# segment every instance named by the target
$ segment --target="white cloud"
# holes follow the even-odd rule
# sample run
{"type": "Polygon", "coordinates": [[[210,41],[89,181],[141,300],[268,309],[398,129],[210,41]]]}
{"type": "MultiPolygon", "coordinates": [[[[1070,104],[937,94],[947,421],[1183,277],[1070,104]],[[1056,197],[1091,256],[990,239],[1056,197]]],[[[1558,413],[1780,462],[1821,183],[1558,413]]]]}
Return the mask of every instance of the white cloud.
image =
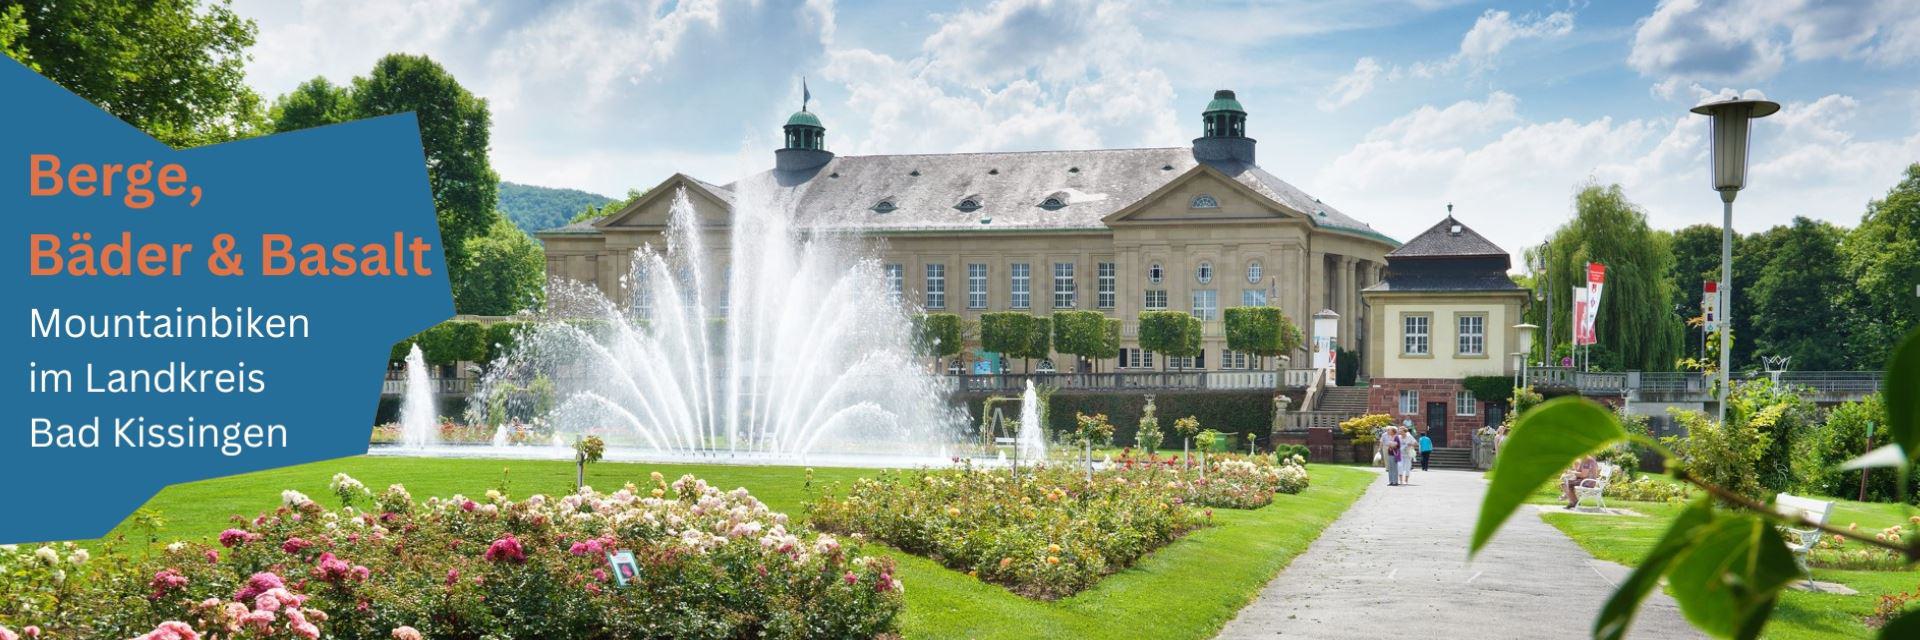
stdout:
{"type": "Polygon", "coordinates": [[[1417,77],[1431,77],[1449,74],[1464,66],[1471,71],[1483,71],[1493,66],[1499,56],[1507,47],[1520,40],[1542,40],[1564,37],[1574,30],[1574,17],[1571,12],[1561,11],[1542,16],[1526,16],[1516,19],[1507,11],[1486,10],[1462,38],[1458,51],[1448,58],[1439,61],[1414,63],[1408,72],[1417,77]]]}
{"type": "MultiPolygon", "coordinates": [[[[1325,198],[1395,237],[1408,238],[1433,222],[1450,200],[1461,219],[1510,251],[1538,242],[1569,217],[1573,190],[1590,180],[1621,184],[1630,198],[1644,207],[1655,227],[1670,228],[1719,220],[1719,202],[1707,185],[1708,121],[1701,117],[1527,121],[1515,115],[1515,97],[1497,92],[1484,100],[1463,100],[1443,108],[1425,106],[1372,131],[1364,140],[1326,166],[1312,183],[1325,198]]],[[[1855,226],[1867,200],[1882,194],[1920,153],[1920,134],[1879,140],[1864,139],[1848,126],[1857,102],[1846,95],[1829,95],[1808,103],[1788,103],[1779,115],[1761,121],[1755,131],[1752,174],[1738,206],[1736,225],[1744,231],[1755,231],[1803,215],[1855,226]]]]}
{"type": "Polygon", "coordinates": [[[1627,63],[1643,75],[1660,78],[1665,89],[1655,88],[1656,95],[1669,96],[1678,81],[1746,82],[1767,79],[1777,74],[1788,60],[1845,59],[1892,65],[1920,59],[1920,14],[1911,3],[1901,0],[1870,0],[1859,2],[1830,2],[1819,0],[1770,0],[1762,3],[1736,0],[1663,0],[1653,13],[1638,22],[1627,63]]]}
{"type": "Polygon", "coordinates": [[[1381,73],[1383,69],[1372,57],[1361,57],[1356,62],[1352,71],[1338,79],[1334,84],[1317,103],[1320,110],[1330,112],[1358,101],[1372,91],[1375,80],[1381,73]]]}

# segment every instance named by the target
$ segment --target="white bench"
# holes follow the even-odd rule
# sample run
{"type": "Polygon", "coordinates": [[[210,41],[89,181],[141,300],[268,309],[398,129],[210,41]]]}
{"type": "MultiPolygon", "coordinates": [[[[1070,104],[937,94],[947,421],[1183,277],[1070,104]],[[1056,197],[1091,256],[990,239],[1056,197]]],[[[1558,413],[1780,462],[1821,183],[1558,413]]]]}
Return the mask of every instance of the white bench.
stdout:
{"type": "Polygon", "coordinates": [[[1804,523],[1797,526],[1783,525],[1779,527],[1800,568],[1806,573],[1809,586],[1813,585],[1813,579],[1807,561],[1807,555],[1819,541],[1823,533],[1819,528],[1806,524],[1827,525],[1833,509],[1835,502],[1778,493],[1773,505],[1776,512],[1786,517],[1804,523]]]}
{"type": "Polygon", "coordinates": [[[1614,465],[1602,462],[1599,466],[1599,472],[1596,478],[1581,481],[1574,486],[1574,490],[1577,500],[1576,509],[1606,509],[1604,498],[1604,493],[1615,470],[1614,465]],[[1590,503],[1598,506],[1590,506],[1590,503]]]}

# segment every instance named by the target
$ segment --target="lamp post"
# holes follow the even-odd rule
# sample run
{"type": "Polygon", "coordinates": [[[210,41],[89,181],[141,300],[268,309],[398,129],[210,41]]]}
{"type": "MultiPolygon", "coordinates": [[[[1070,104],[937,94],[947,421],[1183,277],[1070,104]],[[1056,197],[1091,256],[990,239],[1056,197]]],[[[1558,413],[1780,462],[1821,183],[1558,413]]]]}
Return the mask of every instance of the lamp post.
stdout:
{"type": "Polygon", "coordinates": [[[1514,329],[1518,330],[1519,351],[1521,355],[1518,374],[1519,378],[1518,388],[1525,388],[1529,381],[1527,377],[1527,367],[1535,332],[1539,327],[1530,323],[1515,324],[1514,329]]]}
{"type": "Polygon", "coordinates": [[[1732,294],[1731,276],[1732,204],[1737,194],[1745,185],[1750,137],[1750,120],[1769,116],[1779,111],[1780,105],[1772,101],[1739,99],[1735,98],[1696,106],[1690,112],[1710,116],[1712,123],[1711,177],[1713,188],[1720,193],[1723,204],[1723,226],[1719,291],[1722,328],[1720,335],[1720,383],[1717,419],[1724,426],[1727,402],[1730,397],[1730,338],[1732,294]]]}
{"type": "Polygon", "coordinates": [[[1548,257],[1551,249],[1551,239],[1542,243],[1534,261],[1535,271],[1539,275],[1541,280],[1540,284],[1545,294],[1545,324],[1546,330],[1542,361],[1546,365],[1551,366],[1553,362],[1552,354],[1555,346],[1555,336],[1553,326],[1553,317],[1556,310],[1553,301],[1553,288],[1550,275],[1547,270],[1551,264],[1548,257]]]}

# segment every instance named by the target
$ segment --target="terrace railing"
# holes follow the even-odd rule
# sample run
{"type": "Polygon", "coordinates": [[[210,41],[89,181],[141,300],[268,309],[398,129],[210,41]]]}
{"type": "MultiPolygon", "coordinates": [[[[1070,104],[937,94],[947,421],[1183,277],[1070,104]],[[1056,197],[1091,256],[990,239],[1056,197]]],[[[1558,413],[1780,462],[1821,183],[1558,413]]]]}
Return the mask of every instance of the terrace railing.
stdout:
{"type": "MultiPolygon", "coordinates": [[[[1580,372],[1561,367],[1530,367],[1527,374],[1536,386],[1576,387],[1582,394],[1599,395],[1635,394],[1642,399],[1669,401],[1710,401],[1714,379],[1696,372],[1580,372]]],[[[1780,374],[1779,383],[1811,394],[1813,400],[1827,402],[1853,400],[1881,390],[1882,378],[1880,372],[1832,371],[1788,371],[1780,374]]],[[[1740,381],[1768,378],[1770,374],[1763,372],[1739,372],[1732,377],[1740,381]]]]}
{"type": "MultiPolygon", "coordinates": [[[[441,395],[466,395],[471,393],[476,379],[468,378],[430,378],[429,383],[434,394],[441,395]]],[[[407,380],[388,378],[383,381],[382,394],[392,396],[405,395],[407,380]]]]}
{"type": "Polygon", "coordinates": [[[1280,427],[1282,432],[1306,432],[1309,428],[1322,427],[1337,429],[1341,421],[1353,417],[1343,412],[1319,411],[1306,411],[1294,412],[1290,411],[1283,414],[1280,427]]]}
{"type": "Polygon", "coordinates": [[[1282,379],[1279,371],[1154,371],[1144,372],[1069,373],[1037,374],[971,374],[952,376],[960,390],[971,392],[1023,392],[1027,380],[1032,380],[1036,386],[1055,385],[1064,389],[1091,390],[1229,390],[1256,389],[1277,390],[1282,379]]]}

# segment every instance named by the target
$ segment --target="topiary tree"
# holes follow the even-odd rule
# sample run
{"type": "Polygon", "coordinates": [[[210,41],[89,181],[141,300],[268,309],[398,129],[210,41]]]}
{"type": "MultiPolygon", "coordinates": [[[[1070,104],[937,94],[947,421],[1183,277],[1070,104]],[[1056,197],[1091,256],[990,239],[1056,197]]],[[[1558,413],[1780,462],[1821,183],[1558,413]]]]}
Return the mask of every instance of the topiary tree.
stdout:
{"type": "Polygon", "coordinates": [[[1026,350],[1030,328],[1034,318],[1029,312],[995,312],[983,314],[980,319],[980,342],[983,350],[1010,358],[1020,357],[1026,350]]]}
{"type": "Polygon", "coordinates": [[[1299,348],[1303,340],[1301,330],[1283,314],[1278,307],[1233,307],[1225,309],[1224,324],[1228,349],[1261,357],[1260,368],[1265,369],[1265,358],[1288,354],[1299,348]]]}
{"type": "Polygon", "coordinates": [[[1052,320],[1047,317],[1033,317],[1031,322],[1028,326],[1027,340],[1020,354],[1025,362],[1022,367],[1031,372],[1030,362],[1033,359],[1046,359],[1052,352],[1051,334],[1052,320]]]}
{"type": "Polygon", "coordinates": [[[916,331],[917,347],[920,351],[936,361],[957,355],[961,352],[964,345],[963,322],[959,314],[949,313],[929,313],[914,317],[916,331]]]}
{"type": "MultiPolygon", "coordinates": [[[[1187,312],[1167,310],[1141,312],[1139,316],[1141,348],[1164,356],[1181,357],[1196,355],[1199,351],[1202,323],[1187,312]]],[[[1163,359],[1162,370],[1166,367],[1163,359]]]]}
{"type": "Polygon", "coordinates": [[[488,348],[487,359],[489,363],[498,360],[511,352],[516,345],[520,336],[528,327],[528,323],[507,321],[509,322],[497,322],[487,327],[487,338],[488,348]]]}
{"type": "Polygon", "coordinates": [[[1152,395],[1148,395],[1138,426],[1135,436],[1136,444],[1151,457],[1162,443],[1164,436],[1159,427],[1159,423],[1156,414],[1156,408],[1152,395]]]}
{"type": "Polygon", "coordinates": [[[1087,476],[1090,482],[1092,477],[1091,446],[1095,444],[1105,444],[1111,441],[1115,428],[1110,422],[1106,414],[1096,414],[1091,416],[1076,412],[1076,427],[1074,433],[1074,439],[1083,445],[1084,459],[1087,471],[1087,476]]]}
{"type": "Polygon", "coordinates": [[[589,435],[578,439],[574,446],[576,454],[577,475],[576,488],[584,486],[584,471],[587,464],[601,460],[605,450],[605,442],[597,436],[589,435]]]}
{"type": "Polygon", "coordinates": [[[1051,318],[1054,351],[1096,360],[1107,347],[1106,324],[1104,315],[1096,311],[1056,311],[1051,318]]]}
{"type": "Polygon", "coordinates": [[[1183,447],[1183,466],[1191,454],[1190,447],[1191,439],[1200,432],[1200,423],[1195,416],[1191,415],[1174,420],[1174,431],[1182,437],[1183,447]]]}
{"type": "Polygon", "coordinates": [[[1122,323],[1118,318],[1103,318],[1103,343],[1099,352],[1095,355],[1096,361],[1118,358],[1121,341],[1121,333],[1122,323]]]}

